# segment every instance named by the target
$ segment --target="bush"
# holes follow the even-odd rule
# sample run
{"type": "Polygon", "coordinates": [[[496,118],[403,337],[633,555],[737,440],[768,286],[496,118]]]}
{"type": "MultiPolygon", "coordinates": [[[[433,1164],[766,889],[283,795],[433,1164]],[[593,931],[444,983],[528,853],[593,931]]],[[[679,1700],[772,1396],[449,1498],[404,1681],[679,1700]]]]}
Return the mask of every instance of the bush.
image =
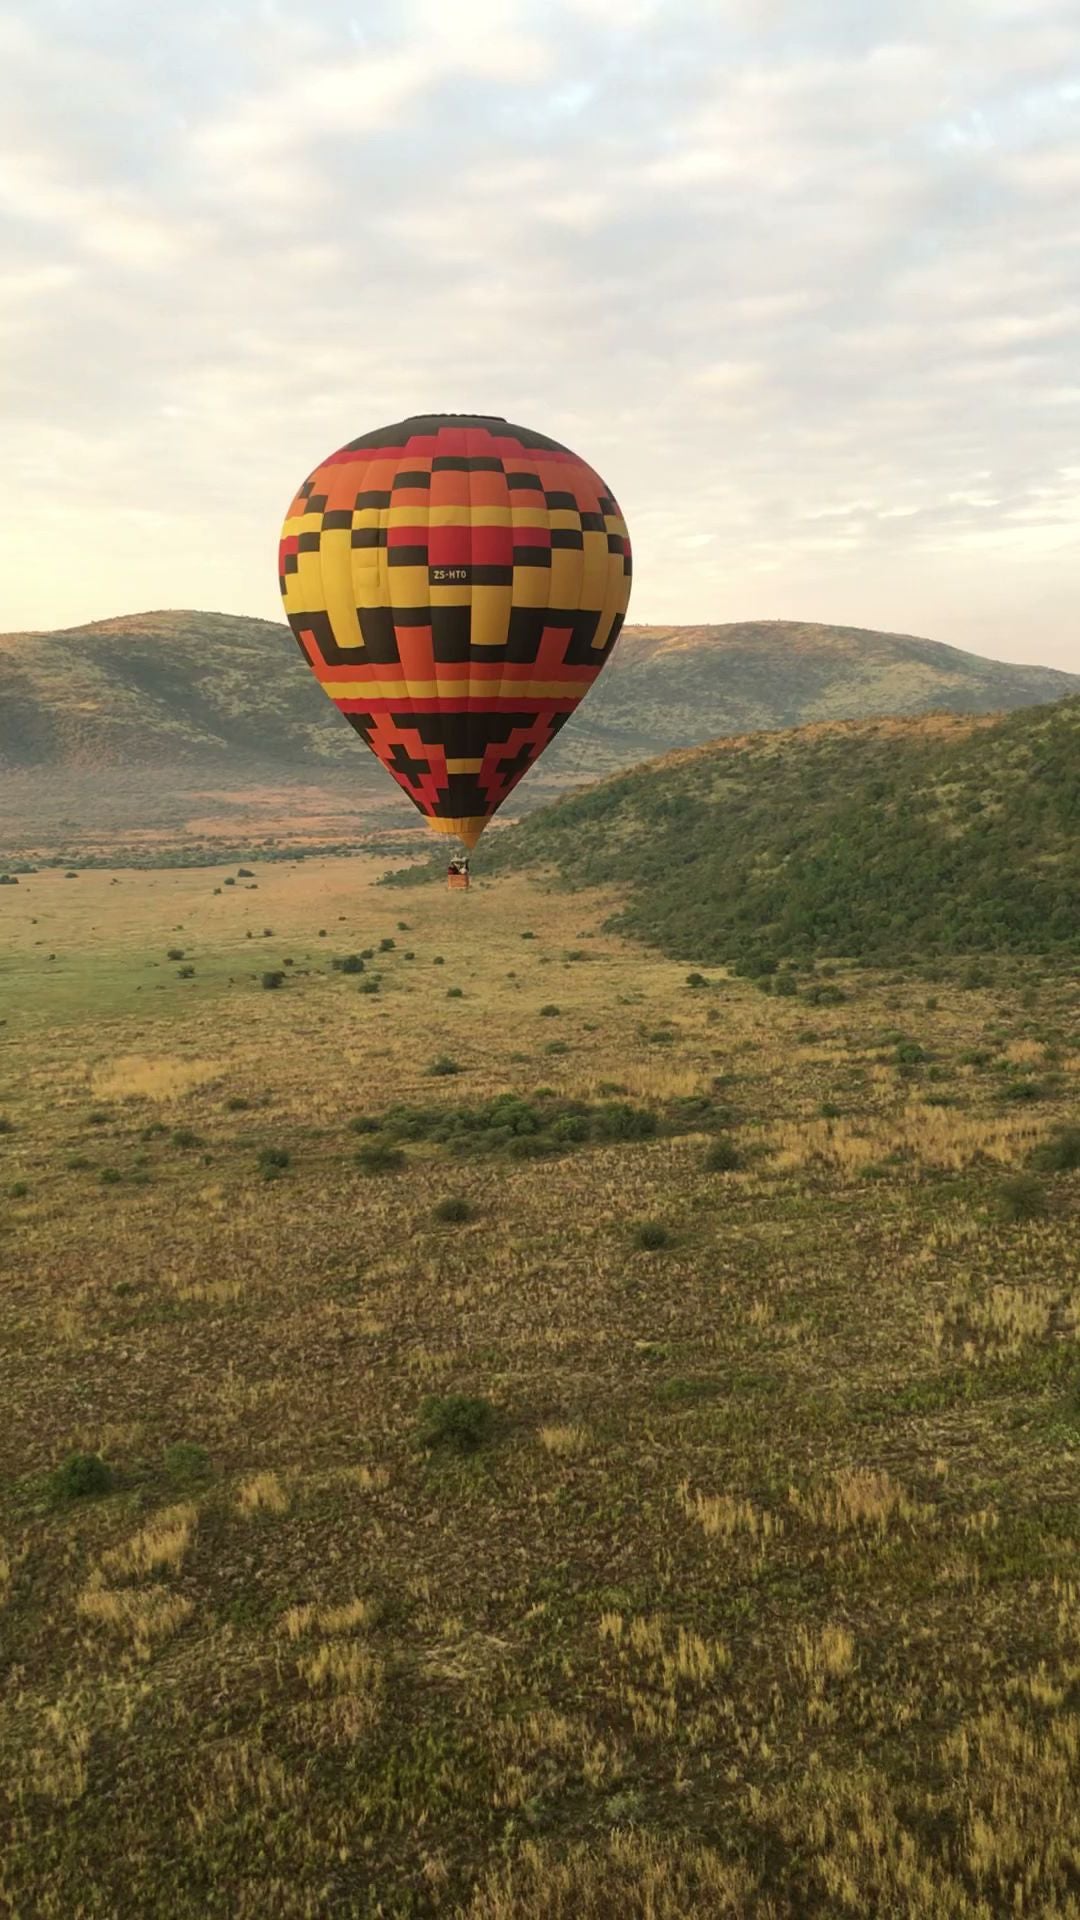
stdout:
{"type": "Polygon", "coordinates": [[[373,1134],[381,1131],[381,1123],[379,1119],[370,1115],[359,1115],[352,1118],[348,1123],[351,1131],[358,1134],[373,1134]]]}
{"type": "Polygon", "coordinates": [[[238,877],[250,879],[255,877],[253,871],[239,866],[237,871],[238,877]]]}
{"type": "Polygon", "coordinates": [[[804,998],[809,1004],[823,1006],[836,1006],[844,1003],[848,997],[841,988],[833,984],[818,984],[814,983],[805,990],[804,998]]]}
{"type": "Polygon", "coordinates": [[[392,937],[383,937],[379,943],[379,952],[390,952],[395,949],[396,943],[392,937]]]}
{"type": "Polygon", "coordinates": [[[1046,1196],[1040,1182],[1030,1174],[1018,1174],[1000,1183],[997,1193],[998,1211],[1003,1219],[1012,1223],[1022,1223],[1043,1217],[1047,1210],[1046,1196]]]}
{"type": "Polygon", "coordinates": [[[444,957],[439,955],[433,957],[432,965],[441,966],[445,964],[444,957]]]}
{"type": "Polygon", "coordinates": [[[461,1067],[455,1060],[448,1056],[442,1055],[433,1060],[427,1068],[427,1073],[433,1077],[448,1077],[456,1075],[462,1071],[461,1067]]]}
{"type": "Polygon", "coordinates": [[[380,1139],[374,1139],[358,1149],[354,1157],[356,1166],[367,1172],[380,1172],[399,1170],[405,1163],[405,1155],[401,1149],[388,1140],[380,1139]]]}
{"type": "Polygon", "coordinates": [[[167,960],[175,962],[184,959],[185,950],[177,947],[172,947],[167,950],[167,960]]]}
{"type": "Polygon", "coordinates": [[[706,1172],[726,1172],[738,1170],[742,1164],[742,1157],[732,1141],[721,1136],[713,1141],[707,1150],[704,1163],[706,1172]]]}
{"type": "Polygon", "coordinates": [[[49,1492],[55,1501],[67,1501],[99,1496],[108,1492],[112,1484],[111,1470],[98,1454],[74,1452],[49,1475],[49,1492]]]}
{"type": "Polygon", "coordinates": [[[465,1198],[460,1196],[447,1196],[437,1203],[433,1211],[435,1219],[444,1223],[461,1223],[473,1218],[473,1208],[465,1198]]]}
{"type": "Polygon", "coordinates": [[[201,1137],[193,1129],[185,1127],[174,1130],[171,1139],[171,1144],[182,1149],[194,1149],[202,1146],[203,1142],[201,1137]]]}
{"type": "Polygon", "coordinates": [[[252,1102],[245,1096],[236,1094],[228,1097],[225,1103],[227,1111],[237,1112],[249,1110],[252,1102]]]}
{"type": "Polygon", "coordinates": [[[227,887],[234,887],[236,883],[235,878],[230,875],[223,880],[223,885],[227,887]]]}
{"type": "Polygon", "coordinates": [[[571,1050],[568,1041],[557,1039],[545,1044],[544,1055],[553,1056],[560,1056],[568,1054],[571,1050]]]}
{"type": "Polygon", "coordinates": [[[19,1179],[13,1183],[10,1189],[10,1194],[13,1199],[21,1199],[25,1198],[29,1195],[30,1189],[28,1183],[19,1179]]]}
{"type": "Polygon", "coordinates": [[[358,982],[358,991],[363,994],[371,995],[380,992],[380,982],[378,976],[367,976],[358,982]]]}
{"type": "Polygon", "coordinates": [[[1039,1101],[1045,1098],[1048,1090],[1042,1082],[1028,1077],[1008,1081],[1000,1090],[998,1096],[1003,1102],[1016,1103],[1030,1103],[1039,1101]]]}
{"type": "Polygon", "coordinates": [[[693,989],[701,989],[707,987],[709,983],[706,977],[698,971],[693,971],[686,976],[686,985],[693,989]]]}
{"type": "Polygon", "coordinates": [[[1035,1149],[1031,1156],[1031,1166],[1041,1172],[1050,1173],[1080,1171],[1080,1125],[1069,1124],[1056,1127],[1048,1139],[1035,1149]]]}
{"type": "Polygon", "coordinates": [[[495,1410],[486,1399],[459,1394],[445,1396],[430,1396],[422,1403],[417,1434],[418,1444],[428,1450],[445,1449],[464,1454],[476,1451],[491,1435],[495,1420],[495,1410]]]}
{"type": "Polygon", "coordinates": [[[560,1016],[561,1011],[560,1007],[552,1003],[548,1003],[539,1008],[539,1017],[551,1018],[560,1016]]]}
{"type": "Polygon", "coordinates": [[[100,1170],[99,1180],[103,1185],[121,1184],[123,1176],[120,1170],[110,1165],[100,1170]]]}
{"type": "Polygon", "coordinates": [[[796,997],[798,993],[798,987],[794,975],[787,969],[776,974],[773,984],[774,995],[781,997],[796,997]]]}
{"type": "Polygon", "coordinates": [[[464,990],[459,987],[451,987],[447,992],[446,998],[459,999],[464,997],[464,990]]]}
{"type": "Polygon", "coordinates": [[[672,1237],[667,1227],[660,1222],[652,1221],[645,1221],[638,1224],[633,1231],[633,1243],[639,1250],[650,1251],[657,1251],[670,1247],[672,1237]]]}
{"type": "Polygon", "coordinates": [[[0,1136],[12,1135],[15,1131],[15,1126],[13,1121],[7,1115],[0,1115],[0,1136]]]}
{"type": "Polygon", "coordinates": [[[523,940],[534,940],[536,937],[534,932],[530,930],[522,931],[520,938],[523,940]]]}
{"type": "Polygon", "coordinates": [[[186,964],[178,968],[178,977],[182,979],[189,979],[195,976],[195,967],[190,964],[186,964]]]}
{"type": "Polygon", "coordinates": [[[649,1109],[635,1107],[631,1102],[617,1101],[604,1103],[595,1109],[593,1117],[594,1138],[605,1141],[642,1139],[654,1136],[657,1130],[657,1118],[649,1109]]]}
{"type": "Polygon", "coordinates": [[[259,1171],[264,1179],[272,1179],[278,1177],[282,1171],[289,1166],[291,1157],[289,1151],[279,1147],[267,1146],[258,1151],[257,1164],[259,1171]]]}
{"type": "Polygon", "coordinates": [[[264,990],[276,990],[282,985],[286,977],[283,970],[267,970],[261,974],[261,985],[264,990]]]}
{"type": "Polygon", "coordinates": [[[340,958],[336,958],[331,961],[333,969],[345,974],[358,974],[364,971],[365,963],[362,957],[357,953],[351,953],[340,958]]]}
{"type": "Polygon", "coordinates": [[[209,1469],[209,1456],[205,1448],[194,1443],[178,1442],[166,1447],[163,1458],[165,1471],[170,1478],[181,1483],[186,1483],[204,1478],[209,1469]]]}

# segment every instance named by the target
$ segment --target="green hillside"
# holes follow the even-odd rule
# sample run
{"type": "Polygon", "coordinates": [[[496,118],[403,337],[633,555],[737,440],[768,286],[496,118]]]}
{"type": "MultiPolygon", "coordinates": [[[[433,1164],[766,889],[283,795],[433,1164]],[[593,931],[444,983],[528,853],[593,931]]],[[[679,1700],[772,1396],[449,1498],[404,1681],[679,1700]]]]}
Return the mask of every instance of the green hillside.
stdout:
{"type": "Polygon", "coordinates": [[[550,866],[576,884],[617,884],[630,890],[620,925],[681,957],[754,967],[830,954],[883,962],[915,953],[1080,950],[1080,699],[987,721],[953,718],[849,724],[717,742],[605,781],[532,817],[494,842],[486,868],[550,866]]]}

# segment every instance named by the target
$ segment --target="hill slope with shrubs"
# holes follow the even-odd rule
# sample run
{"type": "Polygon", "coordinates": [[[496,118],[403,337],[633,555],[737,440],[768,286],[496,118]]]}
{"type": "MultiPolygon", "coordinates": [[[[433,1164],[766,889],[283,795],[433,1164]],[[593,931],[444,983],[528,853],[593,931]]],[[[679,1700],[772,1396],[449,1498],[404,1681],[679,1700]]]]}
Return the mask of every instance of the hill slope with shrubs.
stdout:
{"type": "Polygon", "coordinates": [[[1080,950],[1080,699],[991,720],[937,716],[920,721],[855,723],[722,741],[633,770],[555,804],[497,839],[484,863],[491,869],[549,867],[574,885],[618,885],[629,890],[619,926],[675,955],[754,968],[830,955],[881,962],[917,954],[1080,950]]]}

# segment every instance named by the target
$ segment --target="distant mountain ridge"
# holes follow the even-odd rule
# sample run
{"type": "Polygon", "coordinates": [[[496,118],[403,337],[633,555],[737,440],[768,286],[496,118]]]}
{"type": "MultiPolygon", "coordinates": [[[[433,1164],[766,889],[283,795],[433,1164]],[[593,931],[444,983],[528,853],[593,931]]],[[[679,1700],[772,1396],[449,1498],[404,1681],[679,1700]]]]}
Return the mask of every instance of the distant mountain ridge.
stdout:
{"type": "MultiPolygon", "coordinates": [[[[115,769],[205,766],[227,776],[231,769],[271,773],[346,769],[358,782],[358,794],[387,792],[385,776],[321,693],[283,623],[215,613],[160,611],[123,616],[57,632],[0,634],[0,771],[63,770],[104,775],[115,769]]],[[[514,797],[523,810],[561,786],[626,767],[657,754],[717,737],[841,719],[942,710],[978,713],[1045,703],[1080,690],[1080,675],[992,661],[917,637],[803,623],[768,621],[694,627],[626,627],[608,667],[562,737],[514,797]]]]}

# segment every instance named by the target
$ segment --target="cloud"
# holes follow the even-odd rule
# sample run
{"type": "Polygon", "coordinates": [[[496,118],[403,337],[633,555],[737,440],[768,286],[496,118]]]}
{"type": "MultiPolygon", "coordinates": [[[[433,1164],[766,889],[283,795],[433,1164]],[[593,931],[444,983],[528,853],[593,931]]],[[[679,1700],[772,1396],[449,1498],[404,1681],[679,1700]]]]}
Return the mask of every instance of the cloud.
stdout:
{"type": "Polygon", "coordinates": [[[60,0],[17,0],[0,24],[0,201],[6,269],[0,296],[8,519],[19,524],[25,561],[4,625],[75,620],[152,602],[271,612],[277,519],[299,476],[332,446],[370,425],[428,405],[506,413],[576,444],[618,491],[635,531],[637,617],[659,621],[785,615],[927,631],[958,644],[1080,667],[1075,625],[1080,302],[1080,38],[1072,0],[949,0],[639,0],[371,0],[300,13],[270,0],[193,0],[146,23],[139,0],[79,11],[60,0]],[[68,566],[49,565],[61,523],[68,566]]]}

